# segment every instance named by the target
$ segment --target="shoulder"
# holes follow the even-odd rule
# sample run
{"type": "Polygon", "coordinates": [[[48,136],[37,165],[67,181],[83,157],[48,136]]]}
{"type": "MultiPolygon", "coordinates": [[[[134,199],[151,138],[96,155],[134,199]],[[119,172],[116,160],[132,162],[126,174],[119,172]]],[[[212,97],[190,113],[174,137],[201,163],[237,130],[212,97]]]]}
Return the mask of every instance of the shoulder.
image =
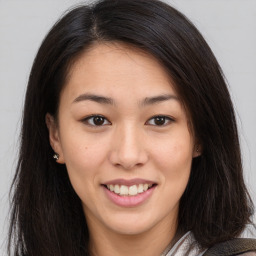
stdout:
{"type": "Polygon", "coordinates": [[[250,238],[237,238],[224,242],[217,244],[212,247],[208,249],[202,249],[197,241],[196,241],[192,232],[188,232],[178,240],[176,244],[173,245],[171,249],[168,248],[167,252],[161,255],[170,256],[178,256],[182,255],[195,256],[225,256],[229,255],[236,256],[234,255],[245,256],[256,256],[256,239],[250,238]]]}
{"type": "Polygon", "coordinates": [[[212,247],[209,250],[208,249],[204,255],[207,256],[226,255],[237,255],[252,256],[256,256],[256,239],[248,238],[236,238],[231,240],[217,244],[212,247]]]}
{"type": "Polygon", "coordinates": [[[202,256],[205,251],[205,250],[201,248],[195,239],[193,233],[189,231],[185,234],[173,245],[171,249],[170,249],[165,253],[164,253],[160,256],[164,255],[165,256],[179,256],[183,255],[190,256],[202,256]]]}

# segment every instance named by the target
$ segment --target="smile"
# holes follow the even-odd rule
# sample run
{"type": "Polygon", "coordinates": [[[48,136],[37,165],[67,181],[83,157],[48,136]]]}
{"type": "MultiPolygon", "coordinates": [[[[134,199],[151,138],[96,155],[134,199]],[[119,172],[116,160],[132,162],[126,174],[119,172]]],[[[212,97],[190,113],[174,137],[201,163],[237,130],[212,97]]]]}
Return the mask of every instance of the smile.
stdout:
{"type": "Polygon", "coordinates": [[[144,192],[151,188],[153,185],[154,184],[149,184],[145,183],[145,184],[132,185],[130,186],[115,184],[110,184],[106,185],[107,189],[116,194],[122,196],[135,196],[144,192]]]}
{"type": "Polygon", "coordinates": [[[145,203],[150,199],[158,185],[155,181],[151,180],[147,180],[138,178],[132,179],[117,179],[105,182],[101,184],[105,193],[106,197],[113,203],[118,206],[123,207],[135,207],[141,205],[145,203]]]}

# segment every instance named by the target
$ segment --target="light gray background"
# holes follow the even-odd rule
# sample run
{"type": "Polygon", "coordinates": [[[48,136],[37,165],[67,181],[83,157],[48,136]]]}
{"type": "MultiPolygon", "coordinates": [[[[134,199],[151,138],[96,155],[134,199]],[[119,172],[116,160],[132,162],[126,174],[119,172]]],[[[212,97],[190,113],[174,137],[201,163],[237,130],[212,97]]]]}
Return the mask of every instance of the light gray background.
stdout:
{"type": "MultiPolygon", "coordinates": [[[[0,0],[0,130],[0,251],[0,255],[5,255],[6,235],[8,224],[8,193],[17,160],[18,139],[25,89],[33,59],[42,40],[52,25],[67,8],[83,1],[71,0],[43,0],[0,0]]],[[[203,34],[211,47],[222,67],[229,83],[237,114],[244,162],[245,178],[255,203],[256,200],[256,99],[256,0],[169,0],[168,2],[179,9],[191,19],[203,34]]]]}

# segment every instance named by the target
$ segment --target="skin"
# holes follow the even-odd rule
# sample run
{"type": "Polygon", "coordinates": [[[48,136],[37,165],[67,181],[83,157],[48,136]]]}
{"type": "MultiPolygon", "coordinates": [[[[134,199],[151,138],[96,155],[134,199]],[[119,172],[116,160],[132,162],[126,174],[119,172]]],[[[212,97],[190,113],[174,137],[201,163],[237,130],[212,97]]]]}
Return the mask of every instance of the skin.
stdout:
{"type": "Polygon", "coordinates": [[[61,93],[58,117],[58,123],[47,113],[46,122],[49,130],[51,147],[60,155],[58,163],[66,165],[72,186],[80,198],[82,203],[90,234],[90,246],[92,255],[149,255],[160,255],[174,237],[177,229],[177,221],[179,202],[188,182],[193,157],[200,155],[196,150],[195,140],[188,126],[188,118],[180,100],[173,87],[173,83],[164,69],[154,57],[120,43],[96,43],[88,50],[82,54],[71,68],[68,80],[61,93]],[[139,178],[154,181],[157,185],[149,198],[141,204],[135,207],[121,207],[115,204],[107,197],[102,184],[115,179],[128,179],[139,178]],[[92,100],[85,100],[81,95],[88,93],[111,98],[114,103],[110,104],[96,102],[92,100]],[[141,104],[146,98],[155,97],[161,95],[171,95],[171,98],[146,104],[141,104]],[[102,125],[96,126],[92,119],[85,119],[91,115],[100,115],[104,117],[102,125]],[[166,116],[162,125],[156,125],[155,115],[166,116]]]}

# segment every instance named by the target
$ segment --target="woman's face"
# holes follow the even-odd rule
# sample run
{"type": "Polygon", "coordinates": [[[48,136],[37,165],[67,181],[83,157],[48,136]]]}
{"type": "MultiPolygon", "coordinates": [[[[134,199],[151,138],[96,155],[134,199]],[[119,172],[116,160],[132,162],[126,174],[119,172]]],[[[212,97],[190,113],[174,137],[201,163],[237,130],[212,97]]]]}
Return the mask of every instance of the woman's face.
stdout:
{"type": "Polygon", "coordinates": [[[58,120],[57,126],[52,118],[47,114],[47,122],[50,133],[50,141],[53,148],[60,156],[58,162],[66,164],[70,180],[75,191],[80,198],[90,231],[95,229],[99,231],[106,230],[120,234],[138,234],[160,227],[176,229],[177,218],[180,199],[187,185],[190,174],[192,158],[196,156],[194,140],[188,126],[188,118],[170,79],[160,64],[151,56],[121,44],[96,44],[81,56],[72,67],[68,81],[61,93],[58,120]]]}

